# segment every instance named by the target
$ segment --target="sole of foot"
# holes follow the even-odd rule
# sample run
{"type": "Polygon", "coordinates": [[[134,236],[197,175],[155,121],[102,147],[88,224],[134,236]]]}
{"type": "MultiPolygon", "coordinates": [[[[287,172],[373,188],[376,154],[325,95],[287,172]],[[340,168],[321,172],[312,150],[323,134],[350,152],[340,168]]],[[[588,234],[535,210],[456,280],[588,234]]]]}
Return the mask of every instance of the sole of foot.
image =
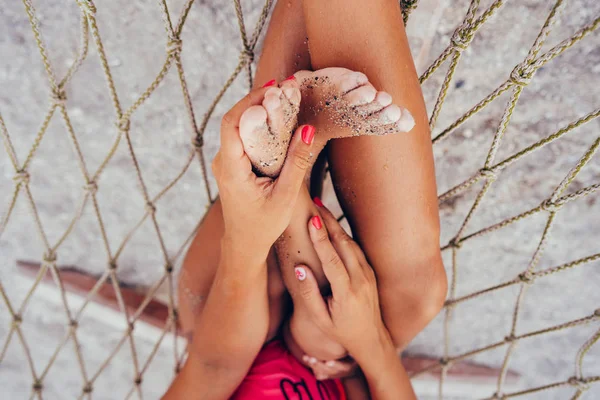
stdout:
{"type": "Polygon", "coordinates": [[[316,126],[318,134],[315,139],[323,143],[330,139],[335,138],[368,135],[383,135],[410,131],[416,123],[409,111],[393,103],[392,96],[384,91],[378,91],[369,81],[365,74],[342,68],[326,68],[316,71],[299,71],[294,75],[300,86],[302,101],[300,109],[300,122],[316,126]]]}
{"type": "Polygon", "coordinates": [[[244,148],[257,174],[264,176],[275,177],[279,174],[286,156],[291,137],[298,123],[298,117],[301,95],[298,82],[293,78],[284,81],[278,86],[274,86],[266,90],[262,104],[248,108],[241,117],[239,129],[244,148]]]}

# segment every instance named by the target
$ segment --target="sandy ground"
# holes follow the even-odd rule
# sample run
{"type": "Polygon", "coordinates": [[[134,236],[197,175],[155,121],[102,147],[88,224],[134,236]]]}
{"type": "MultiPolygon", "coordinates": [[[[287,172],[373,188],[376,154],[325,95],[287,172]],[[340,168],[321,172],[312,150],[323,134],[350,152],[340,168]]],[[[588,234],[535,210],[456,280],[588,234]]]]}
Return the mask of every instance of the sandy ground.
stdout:
{"type": "MultiPolygon", "coordinates": [[[[600,103],[600,36],[596,31],[542,69],[524,91],[497,157],[499,161],[597,108],[600,103]]],[[[522,61],[551,7],[548,1],[511,1],[484,25],[462,57],[434,135],[503,82],[516,64],[522,61]]],[[[48,105],[48,85],[22,3],[10,2],[0,8],[0,109],[21,162],[25,159],[48,105]]],[[[164,57],[166,40],[159,7],[137,1],[98,3],[98,22],[120,99],[125,106],[132,104],[157,74],[164,57]]],[[[536,206],[552,191],[598,136],[599,122],[594,120],[506,169],[492,187],[465,233],[470,233],[536,206]]],[[[201,117],[238,62],[240,39],[232,3],[206,0],[194,4],[183,32],[183,62],[196,114],[201,117]]],[[[131,133],[144,179],[151,194],[156,194],[182,169],[191,139],[176,73],[172,69],[150,99],[133,115],[131,133]]],[[[84,182],[62,120],[54,117],[31,165],[31,189],[50,243],[55,243],[67,226],[80,199],[84,182]]],[[[459,296],[514,278],[527,266],[548,214],[542,213],[504,229],[466,243],[460,249],[457,292],[459,296]]],[[[600,264],[596,262],[538,280],[528,292],[518,327],[520,334],[591,315],[600,303],[600,264]]],[[[91,44],[89,56],[67,89],[67,108],[89,170],[95,172],[117,133],[114,114],[96,51],[91,44]]],[[[440,194],[469,177],[481,167],[508,97],[506,93],[435,147],[438,184],[440,194]]],[[[574,360],[579,346],[600,328],[599,322],[522,341],[514,353],[509,367],[522,375],[520,385],[524,388],[565,380],[574,374],[574,360]]],[[[456,355],[503,339],[508,333],[517,288],[511,287],[459,305],[452,321],[450,355],[456,355]]],[[[113,251],[142,215],[144,202],[123,142],[99,180],[99,204],[113,251]]],[[[600,206],[597,193],[567,204],[560,212],[539,268],[544,269],[599,252],[600,206]]],[[[179,248],[204,212],[207,201],[198,164],[194,163],[178,185],[157,203],[157,218],[170,254],[179,248]]],[[[442,52],[467,8],[468,1],[424,0],[408,26],[413,54],[418,55],[420,72],[442,52]],[[444,7],[433,22],[436,6],[444,7]]],[[[15,260],[40,261],[44,250],[25,202],[21,199],[0,242],[0,279],[17,309],[29,287],[16,276],[15,260]]],[[[78,45],[78,11],[75,2],[35,2],[51,64],[60,77],[67,71],[78,45]]],[[[57,302],[34,295],[23,316],[23,329],[39,374],[66,331],[66,316],[57,302]]],[[[147,220],[119,257],[118,278],[129,285],[149,286],[162,276],[164,264],[152,226],[147,220]]],[[[72,233],[57,251],[60,265],[76,265],[94,275],[104,272],[107,257],[95,218],[89,206],[72,233]]],[[[89,375],[93,375],[108,351],[116,346],[124,329],[89,313],[80,322],[81,347],[89,375]]],[[[83,381],[72,347],[69,342],[44,381],[45,399],[69,399],[78,397],[83,381]]],[[[1,398],[12,399],[29,398],[32,379],[19,342],[13,339],[0,368],[1,398]]],[[[94,386],[94,399],[124,398],[134,379],[130,346],[124,345],[94,386]]],[[[544,46],[545,51],[600,15],[600,3],[594,0],[572,0],[544,46]]],[[[143,378],[144,398],[157,399],[173,376],[172,345],[161,347],[143,378]]],[[[456,234],[481,183],[457,199],[441,205],[442,228],[442,245],[456,234]]],[[[218,123],[221,115],[247,90],[243,74],[225,95],[209,123],[204,151],[210,161],[218,148],[218,123]]],[[[443,352],[441,315],[410,346],[408,352],[440,357],[443,352]]],[[[0,150],[0,210],[4,213],[12,192],[14,173],[4,150],[0,150]]],[[[569,188],[569,192],[600,182],[600,162],[596,155],[569,188]]],[[[422,86],[430,111],[433,107],[446,67],[442,68],[422,86]]],[[[600,350],[597,345],[584,360],[585,375],[600,375],[600,350]]],[[[569,399],[574,388],[565,387],[527,397],[537,399],[569,399]]],[[[499,366],[505,351],[505,347],[472,358],[486,365],[499,366]]],[[[259,13],[260,1],[243,1],[248,27],[253,27],[259,13]]],[[[0,342],[5,340],[11,318],[3,302],[0,308],[0,342]]],[[[151,340],[136,336],[140,360],[145,360],[152,348],[151,340]]],[[[600,384],[588,390],[585,399],[600,398],[600,384]]],[[[169,7],[176,15],[183,1],[169,1],[169,7]]]]}

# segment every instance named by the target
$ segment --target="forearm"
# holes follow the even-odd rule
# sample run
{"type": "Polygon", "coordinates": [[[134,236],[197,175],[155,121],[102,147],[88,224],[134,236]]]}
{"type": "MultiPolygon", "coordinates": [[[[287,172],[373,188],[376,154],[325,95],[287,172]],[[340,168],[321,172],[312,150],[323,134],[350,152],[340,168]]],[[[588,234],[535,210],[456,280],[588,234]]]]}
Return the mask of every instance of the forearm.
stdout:
{"type": "Polygon", "coordinates": [[[368,382],[365,379],[364,375],[358,373],[358,375],[342,379],[342,383],[345,391],[347,400],[368,400],[372,398],[369,392],[368,382]]]}
{"type": "Polygon", "coordinates": [[[195,398],[220,400],[228,398],[240,384],[265,341],[269,321],[268,306],[266,261],[233,249],[223,240],[221,260],[202,313],[195,323],[193,340],[190,344],[188,358],[181,372],[176,378],[164,399],[195,398]]]}
{"type": "MultiPolygon", "coordinates": [[[[380,335],[379,339],[374,341],[368,352],[361,352],[366,355],[355,358],[361,368],[368,386],[371,399],[376,400],[398,399],[405,400],[416,400],[416,396],[414,392],[408,375],[402,364],[389,335],[386,331],[380,335]]],[[[360,381],[356,380],[349,382],[356,393],[360,393],[360,381]]],[[[354,397],[348,396],[349,400],[356,400],[365,398],[363,393],[362,397],[354,397]]]]}
{"type": "Polygon", "coordinates": [[[224,244],[220,263],[202,313],[195,323],[194,338],[189,351],[210,364],[228,364],[239,365],[245,363],[251,364],[264,342],[267,334],[269,316],[268,311],[267,278],[266,260],[255,261],[243,254],[236,253],[224,244]]]}

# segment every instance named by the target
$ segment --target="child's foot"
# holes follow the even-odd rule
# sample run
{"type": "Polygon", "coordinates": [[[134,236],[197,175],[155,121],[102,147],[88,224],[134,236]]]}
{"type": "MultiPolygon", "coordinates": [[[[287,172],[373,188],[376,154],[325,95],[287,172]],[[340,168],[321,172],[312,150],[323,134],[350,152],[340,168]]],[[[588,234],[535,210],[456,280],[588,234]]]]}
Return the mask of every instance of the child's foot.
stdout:
{"type": "Polygon", "coordinates": [[[275,177],[279,174],[286,156],[291,136],[297,126],[300,100],[301,96],[298,83],[295,79],[288,79],[278,87],[273,87],[267,90],[261,106],[253,106],[247,109],[243,114],[240,121],[240,135],[246,152],[256,172],[264,176],[275,177]]]}
{"type": "Polygon", "coordinates": [[[315,72],[307,71],[299,71],[294,75],[300,86],[302,97],[301,109],[299,118],[302,123],[307,123],[317,127],[317,134],[314,139],[323,145],[330,139],[334,138],[364,135],[382,135],[410,131],[415,123],[409,111],[392,103],[392,96],[385,92],[376,90],[363,73],[353,71],[343,68],[326,68],[315,72]]]}

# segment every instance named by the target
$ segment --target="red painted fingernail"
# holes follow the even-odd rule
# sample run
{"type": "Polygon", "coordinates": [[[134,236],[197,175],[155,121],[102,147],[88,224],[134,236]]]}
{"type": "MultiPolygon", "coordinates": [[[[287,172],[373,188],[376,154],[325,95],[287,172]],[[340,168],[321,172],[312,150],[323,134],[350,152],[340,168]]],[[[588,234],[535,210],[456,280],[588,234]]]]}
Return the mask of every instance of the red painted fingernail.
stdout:
{"type": "Polygon", "coordinates": [[[267,87],[272,86],[276,83],[276,80],[274,79],[270,81],[269,81],[263,85],[263,88],[267,87]]]}
{"type": "Polygon", "coordinates": [[[289,76],[289,77],[284,80],[286,81],[290,80],[294,80],[296,79],[294,75],[293,75],[289,76]]]}
{"type": "Polygon", "coordinates": [[[303,142],[307,144],[308,145],[312,144],[314,137],[315,131],[315,127],[314,127],[310,125],[307,125],[303,127],[301,134],[303,142]]]}
{"type": "Polygon", "coordinates": [[[324,205],[319,197],[315,197],[314,196],[313,201],[318,207],[324,207],[324,205]]]}
{"type": "Polygon", "coordinates": [[[296,278],[300,281],[301,281],[305,280],[307,275],[305,269],[302,267],[297,267],[295,268],[295,272],[296,278]]]}
{"type": "Polygon", "coordinates": [[[313,218],[312,216],[311,222],[316,229],[319,230],[322,228],[322,224],[321,220],[319,216],[314,216],[313,218]]]}

